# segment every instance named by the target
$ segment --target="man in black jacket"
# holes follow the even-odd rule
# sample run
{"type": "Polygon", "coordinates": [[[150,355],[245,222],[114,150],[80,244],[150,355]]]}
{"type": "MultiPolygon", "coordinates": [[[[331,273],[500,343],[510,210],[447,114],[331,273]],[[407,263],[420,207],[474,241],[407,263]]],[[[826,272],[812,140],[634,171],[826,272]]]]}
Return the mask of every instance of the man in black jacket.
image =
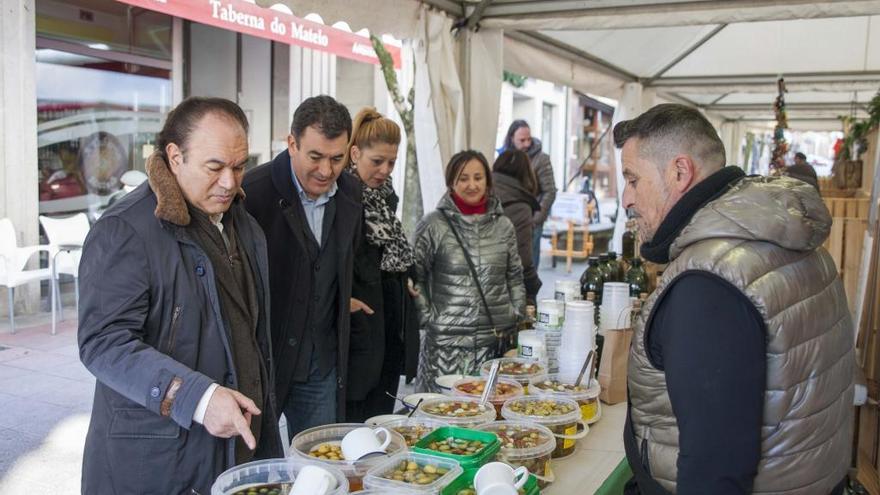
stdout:
{"type": "Polygon", "coordinates": [[[240,186],[248,156],[247,119],[236,103],[218,98],[188,98],[170,112],[157,138],[158,150],[146,161],[149,180],[114,204],[93,227],[85,242],[80,268],[82,296],[79,312],[78,342],[81,360],[97,380],[82,469],[82,494],[154,493],[158,494],[209,493],[212,483],[223,471],[254,458],[276,457],[282,454],[272,381],[266,241],[259,226],[243,207],[240,186]]]}
{"type": "Polygon", "coordinates": [[[294,113],[287,149],[270,162],[257,167],[245,176],[243,187],[247,194],[245,205],[264,230],[268,244],[272,316],[272,338],[276,368],[276,392],[279,405],[287,420],[289,438],[304,429],[343,420],[344,415],[350,321],[349,312],[352,281],[353,253],[361,223],[360,186],[355,179],[340,172],[345,168],[344,157],[352,126],[351,118],[346,108],[329,96],[317,96],[305,100],[294,113]]]}

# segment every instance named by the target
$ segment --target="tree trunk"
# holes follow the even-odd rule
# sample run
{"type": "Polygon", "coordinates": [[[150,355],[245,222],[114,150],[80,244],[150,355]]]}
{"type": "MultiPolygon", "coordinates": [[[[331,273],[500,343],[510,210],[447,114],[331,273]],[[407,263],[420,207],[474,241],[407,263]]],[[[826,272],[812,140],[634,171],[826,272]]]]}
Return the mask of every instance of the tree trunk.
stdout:
{"type": "Polygon", "coordinates": [[[403,198],[402,211],[402,222],[404,230],[409,239],[412,240],[416,225],[424,213],[418,167],[414,126],[414,86],[410,91],[406,100],[401,93],[392,59],[379,38],[371,34],[371,41],[379,60],[388,91],[402,122],[407,142],[403,198]]]}

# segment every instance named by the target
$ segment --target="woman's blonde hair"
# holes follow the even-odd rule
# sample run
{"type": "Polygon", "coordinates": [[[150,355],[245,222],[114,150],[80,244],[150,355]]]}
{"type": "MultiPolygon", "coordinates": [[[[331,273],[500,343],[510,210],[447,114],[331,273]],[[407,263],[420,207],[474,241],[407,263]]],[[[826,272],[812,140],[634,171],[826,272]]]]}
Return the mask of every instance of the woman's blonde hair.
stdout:
{"type": "Polygon", "coordinates": [[[382,143],[396,146],[400,144],[401,138],[400,128],[395,122],[379,113],[374,107],[365,107],[358,112],[354,119],[351,137],[346,150],[345,163],[351,166],[351,150],[352,146],[356,146],[362,150],[370,147],[378,143],[382,143]]]}

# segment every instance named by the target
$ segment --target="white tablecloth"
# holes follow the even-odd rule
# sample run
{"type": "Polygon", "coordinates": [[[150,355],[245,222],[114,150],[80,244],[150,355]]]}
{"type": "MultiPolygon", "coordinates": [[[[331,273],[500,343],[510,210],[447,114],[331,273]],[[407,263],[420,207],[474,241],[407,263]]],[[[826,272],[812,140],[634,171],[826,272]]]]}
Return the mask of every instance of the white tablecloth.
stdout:
{"type": "Polygon", "coordinates": [[[557,480],[541,494],[551,495],[593,494],[618,465],[625,456],[623,442],[623,430],[626,417],[626,402],[612,406],[602,405],[602,418],[590,428],[589,434],[578,442],[575,453],[566,458],[552,461],[552,468],[557,480]]]}

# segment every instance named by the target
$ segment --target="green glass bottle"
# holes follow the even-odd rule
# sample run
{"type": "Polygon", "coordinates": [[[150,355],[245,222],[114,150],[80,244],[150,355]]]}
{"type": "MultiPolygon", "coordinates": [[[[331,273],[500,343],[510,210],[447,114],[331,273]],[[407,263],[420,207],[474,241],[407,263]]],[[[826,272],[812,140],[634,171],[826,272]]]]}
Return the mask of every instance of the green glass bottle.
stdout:
{"type": "Polygon", "coordinates": [[[599,258],[591,255],[588,260],[588,266],[580,277],[581,290],[582,296],[584,300],[589,300],[589,294],[592,293],[596,304],[600,304],[602,291],[602,285],[604,281],[604,275],[600,267],[599,258]]]}
{"type": "Polygon", "coordinates": [[[626,222],[626,230],[622,237],[622,260],[628,265],[630,265],[632,261],[636,256],[636,221],[631,219],[626,222]]]}
{"type": "Polygon", "coordinates": [[[641,294],[648,292],[648,278],[647,273],[641,259],[639,258],[633,258],[630,269],[626,272],[625,281],[628,285],[629,283],[631,297],[640,297],[641,294]]]}
{"type": "Polygon", "coordinates": [[[605,266],[605,282],[621,282],[623,279],[623,271],[621,263],[618,261],[616,252],[612,251],[608,253],[608,260],[605,266]]]}

